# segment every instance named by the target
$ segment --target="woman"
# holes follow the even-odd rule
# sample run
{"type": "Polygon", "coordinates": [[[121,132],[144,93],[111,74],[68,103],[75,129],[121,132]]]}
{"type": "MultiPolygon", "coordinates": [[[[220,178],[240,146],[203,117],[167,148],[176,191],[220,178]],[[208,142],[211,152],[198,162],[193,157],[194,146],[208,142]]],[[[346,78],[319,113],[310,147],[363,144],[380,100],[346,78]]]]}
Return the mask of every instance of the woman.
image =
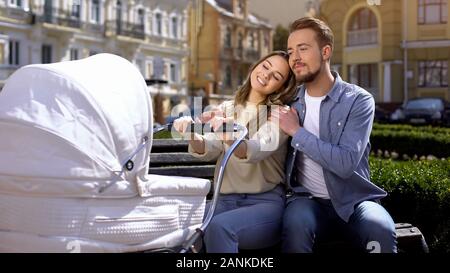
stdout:
{"type": "MultiPolygon", "coordinates": [[[[266,56],[253,65],[245,82],[238,90],[233,101],[228,101],[219,106],[219,111],[202,114],[202,122],[208,121],[216,128],[231,119],[236,123],[246,126],[249,130],[249,137],[238,146],[226,167],[217,207],[213,218],[205,233],[204,239],[206,251],[210,253],[237,253],[239,249],[253,249],[264,248],[274,245],[279,241],[285,197],[284,188],[281,184],[284,180],[284,163],[288,137],[275,124],[266,117],[270,115],[270,107],[287,104],[293,97],[295,93],[295,80],[288,64],[288,55],[280,50],[266,56]]],[[[211,133],[203,136],[194,134],[189,144],[189,151],[193,156],[206,160],[218,159],[218,165],[225,152],[233,142],[229,135],[211,133]]],[[[174,122],[174,127],[179,133],[184,133],[189,124],[193,122],[191,118],[180,118],[174,122]]],[[[216,177],[219,171],[216,165],[216,177]]]]}

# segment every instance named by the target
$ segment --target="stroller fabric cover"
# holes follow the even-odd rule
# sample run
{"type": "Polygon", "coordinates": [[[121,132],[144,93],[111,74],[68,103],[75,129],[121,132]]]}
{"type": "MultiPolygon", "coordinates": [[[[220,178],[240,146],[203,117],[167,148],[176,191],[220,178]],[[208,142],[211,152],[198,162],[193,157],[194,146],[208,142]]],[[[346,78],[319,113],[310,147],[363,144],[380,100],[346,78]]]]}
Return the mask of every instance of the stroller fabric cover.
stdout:
{"type": "Polygon", "coordinates": [[[152,105],[145,81],[135,66],[121,57],[110,54],[98,54],[85,59],[51,64],[39,64],[22,67],[10,76],[0,94],[0,252],[126,252],[175,247],[183,242],[202,221],[206,195],[209,191],[210,181],[205,179],[148,175],[152,135],[152,105]]]}

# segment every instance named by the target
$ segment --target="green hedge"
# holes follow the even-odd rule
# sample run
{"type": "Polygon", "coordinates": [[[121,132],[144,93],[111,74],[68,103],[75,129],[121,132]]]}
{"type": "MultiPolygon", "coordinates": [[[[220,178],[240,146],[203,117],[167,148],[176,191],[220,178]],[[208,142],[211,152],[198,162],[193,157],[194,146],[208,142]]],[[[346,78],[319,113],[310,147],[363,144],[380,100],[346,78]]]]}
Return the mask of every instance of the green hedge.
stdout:
{"type": "Polygon", "coordinates": [[[411,157],[415,155],[419,156],[425,156],[432,155],[439,158],[446,158],[450,157],[450,128],[443,128],[427,126],[421,127],[416,127],[408,125],[390,125],[374,124],[374,125],[370,139],[372,146],[372,151],[376,153],[378,150],[385,151],[396,152],[401,156],[405,154],[411,157]]]}
{"type": "Polygon", "coordinates": [[[170,131],[160,131],[162,132],[155,133],[153,137],[155,139],[171,139],[172,137],[172,135],[170,131]]]}
{"type": "Polygon", "coordinates": [[[370,161],[372,181],[383,188],[388,192],[388,196],[382,200],[382,203],[392,216],[395,222],[407,222],[419,227],[426,239],[432,252],[441,252],[450,253],[450,158],[445,160],[419,161],[393,161],[389,159],[381,159],[371,157],[370,161]]]}

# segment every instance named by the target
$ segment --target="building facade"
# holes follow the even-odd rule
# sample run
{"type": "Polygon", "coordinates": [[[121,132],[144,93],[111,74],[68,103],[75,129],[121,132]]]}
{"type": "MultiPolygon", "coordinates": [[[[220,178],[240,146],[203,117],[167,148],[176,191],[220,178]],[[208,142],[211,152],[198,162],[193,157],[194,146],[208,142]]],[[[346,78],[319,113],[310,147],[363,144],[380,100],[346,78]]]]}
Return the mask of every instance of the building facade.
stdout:
{"type": "Polygon", "coordinates": [[[434,96],[450,99],[449,76],[448,71],[450,56],[450,23],[448,19],[450,8],[447,0],[351,0],[347,1],[333,0],[321,0],[320,5],[320,11],[317,16],[327,22],[333,30],[335,35],[335,48],[332,63],[333,68],[339,71],[345,80],[363,86],[373,94],[377,102],[383,103],[402,102],[406,99],[415,97],[434,96]]]}
{"type": "Polygon", "coordinates": [[[247,0],[195,0],[191,11],[189,44],[191,52],[190,57],[189,81],[191,90],[203,89],[212,103],[221,101],[230,98],[246,78],[251,65],[272,50],[273,27],[263,19],[249,13],[247,0]]]}
{"type": "MultiPolygon", "coordinates": [[[[139,69],[145,79],[160,79],[169,82],[161,87],[152,86],[148,87],[153,95],[157,93],[168,96],[178,95],[185,96],[187,92],[188,36],[188,22],[189,0],[4,0],[0,0],[0,85],[2,86],[9,75],[21,66],[36,63],[47,63],[79,59],[103,52],[107,52],[119,55],[133,62],[139,69]]],[[[169,103],[167,99],[161,103],[169,103]]]]}

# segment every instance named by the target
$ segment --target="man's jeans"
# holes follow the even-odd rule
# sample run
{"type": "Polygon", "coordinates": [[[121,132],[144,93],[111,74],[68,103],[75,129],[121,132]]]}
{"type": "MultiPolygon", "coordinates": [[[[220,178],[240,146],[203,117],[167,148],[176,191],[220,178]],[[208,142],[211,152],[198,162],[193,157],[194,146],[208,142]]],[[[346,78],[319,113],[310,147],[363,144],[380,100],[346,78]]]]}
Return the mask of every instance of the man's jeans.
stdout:
{"type": "Polygon", "coordinates": [[[347,223],[338,216],[330,200],[315,198],[308,196],[300,196],[295,194],[288,198],[283,220],[282,243],[282,251],[289,253],[309,253],[313,251],[313,245],[317,240],[324,241],[331,236],[332,232],[337,230],[344,233],[356,247],[369,252],[397,253],[397,245],[395,229],[395,225],[390,215],[382,206],[375,202],[371,201],[365,201],[360,203],[355,206],[355,210],[347,223]]]}
{"type": "MultiPolygon", "coordinates": [[[[204,241],[207,253],[237,253],[239,249],[256,249],[269,247],[276,244],[280,241],[281,228],[285,203],[285,193],[282,186],[278,186],[273,190],[265,193],[257,194],[232,194],[222,195],[219,197],[218,204],[211,222],[205,232],[204,241]]],[[[209,208],[211,203],[207,203],[206,212],[209,208]]]]}

